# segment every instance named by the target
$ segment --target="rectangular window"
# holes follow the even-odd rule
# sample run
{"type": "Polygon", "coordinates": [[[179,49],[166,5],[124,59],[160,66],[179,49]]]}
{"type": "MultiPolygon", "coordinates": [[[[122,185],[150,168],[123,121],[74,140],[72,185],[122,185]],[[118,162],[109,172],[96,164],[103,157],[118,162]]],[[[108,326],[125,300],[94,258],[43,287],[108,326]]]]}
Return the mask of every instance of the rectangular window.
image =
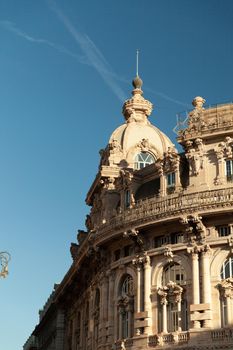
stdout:
{"type": "Polygon", "coordinates": [[[226,160],[226,174],[227,180],[228,182],[232,182],[233,180],[233,160],[226,160]]]}
{"type": "Polygon", "coordinates": [[[175,234],[171,234],[171,244],[176,244],[185,242],[184,241],[184,237],[183,233],[173,233],[175,234]]]}
{"type": "Polygon", "coordinates": [[[154,242],[155,246],[155,248],[158,248],[164,245],[170,244],[171,243],[170,240],[170,236],[168,235],[163,235],[165,236],[160,236],[155,238],[154,242]]]}
{"type": "Polygon", "coordinates": [[[220,226],[217,228],[218,234],[219,235],[217,236],[222,237],[230,235],[231,231],[231,227],[229,226],[220,226]]]}
{"type": "Polygon", "coordinates": [[[175,174],[173,171],[172,173],[168,173],[167,176],[167,186],[168,188],[175,187],[175,174]]]}

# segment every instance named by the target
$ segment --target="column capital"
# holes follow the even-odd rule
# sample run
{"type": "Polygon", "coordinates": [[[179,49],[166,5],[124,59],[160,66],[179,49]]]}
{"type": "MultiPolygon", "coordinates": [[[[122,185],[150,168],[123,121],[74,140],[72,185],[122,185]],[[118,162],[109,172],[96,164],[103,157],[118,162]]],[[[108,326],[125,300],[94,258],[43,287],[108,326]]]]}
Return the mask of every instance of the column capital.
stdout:
{"type": "Polygon", "coordinates": [[[218,284],[218,287],[220,291],[221,296],[225,298],[228,298],[233,299],[233,278],[228,278],[222,281],[218,284]]]}
{"type": "Polygon", "coordinates": [[[160,297],[160,301],[161,305],[167,305],[168,301],[167,300],[168,288],[166,287],[162,287],[164,288],[159,288],[157,292],[160,297]]]}
{"type": "Polygon", "coordinates": [[[208,244],[204,245],[200,247],[200,252],[201,252],[203,257],[210,257],[212,254],[212,250],[208,244]]]}

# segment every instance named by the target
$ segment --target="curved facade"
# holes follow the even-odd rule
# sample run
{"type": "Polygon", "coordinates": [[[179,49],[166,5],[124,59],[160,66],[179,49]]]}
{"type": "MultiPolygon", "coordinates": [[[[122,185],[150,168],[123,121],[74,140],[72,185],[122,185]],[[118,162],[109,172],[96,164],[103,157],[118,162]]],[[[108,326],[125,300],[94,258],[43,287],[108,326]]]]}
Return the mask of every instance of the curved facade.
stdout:
{"type": "Polygon", "coordinates": [[[72,265],[61,283],[56,288],[33,334],[33,343],[29,339],[24,348],[67,350],[125,349],[129,350],[150,349],[233,349],[233,104],[226,104],[204,109],[204,98],[196,97],[193,101],[194,108],[188,115],[183,129],[179,130],[178,141],[185,151],[179,154],[169,138],[147,121],[152,109],[151,103],[143,98],[140,82],[137,77],[134,82],[133,96],[123,106],[125,123],[114,131],[106,148],[102,150],[98,173],[87,195],[87,203],[90,207],[90,213],[86,219],[87,232],[79,231],[77,237],[78,242],[71,244],[72,265]]]}

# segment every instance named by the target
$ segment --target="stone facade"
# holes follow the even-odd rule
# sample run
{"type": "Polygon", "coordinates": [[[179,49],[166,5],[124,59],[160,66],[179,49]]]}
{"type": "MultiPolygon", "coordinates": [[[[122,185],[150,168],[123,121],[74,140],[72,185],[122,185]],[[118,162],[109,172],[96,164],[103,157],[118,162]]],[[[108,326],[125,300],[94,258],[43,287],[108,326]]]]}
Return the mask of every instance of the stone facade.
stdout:
{"type": "Polygon", "coordinates": [[[197,96],[193,101],[194,108],[189,114],[183,129],[179,131],[177,139],[185,151],[180,154],[167,136],[149,122],[148,118],[152,110],[152,104],[143,98],[141,78],[136,77],[133,82],[133,97],[125,102],[123,108],[125,123],[114,131],[106,148],[100,151],[100,166],[96,177],[87,195],[87,204],[92,208],[86,219],[86,231],[79,230],[76,243],[71,244],[72,265],[62,281],[56,288],[35,329],[31,349],[29,340],[25,345],[25,350],[96,350],[125,349],[129,350],[150,349],[181,349],[185,350],[204,349],[233,349],[233,105],[229,104],[204,109],[205,100],[197,96]]]}

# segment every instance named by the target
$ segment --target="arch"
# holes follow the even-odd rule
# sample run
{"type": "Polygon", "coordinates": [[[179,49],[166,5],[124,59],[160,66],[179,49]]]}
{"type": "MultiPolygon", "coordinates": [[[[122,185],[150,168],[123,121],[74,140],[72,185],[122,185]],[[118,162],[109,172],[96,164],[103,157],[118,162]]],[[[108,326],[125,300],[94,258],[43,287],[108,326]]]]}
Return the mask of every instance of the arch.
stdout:
{"type": "Polygon", "coordinates": [[[187,282],[187,276],[191,276],[191,268],[189,260],[186,255],[182,254],[183,255],[175,255],[170,261],[164,256],[159,264],[155,265],[152,277],[152,287],[155,293],[158,303],[157,326],[159,332],[168,333],[166,332],[184,331],[188,329],[188,310],[187,289],[185,286],[187,282]]]}
{"type": "Polygon", "coordinates": [[[134,314],[136,298],[135,299],[136,293],[136,276],[135,272],[132,268],[128,267],[124,267],[123,269],[118,270],[116,278],[114,293],[115,305],[115,325],[116,323],[115,331],[115,335],[117,339],[131,338],[133,335],[134,318],[134,314]]]}
{"type": "Polygon", "coordinates": [[[210,274],[212,277],[212,278],[214,277],[220,281],[221,280],[220,271],[221,273],[221,268],[224,262],[231,253],[229,249],[221,250],[219,249],[215,254],[212,259],[210,266],[210,274]]]}
{"type": "Polygon", "coordinates": [[[119,269],[117,272],[115,280],[114,293],[114,300],[116,301],[118,297],[119,293],[120,286],[124,278],[127,274],[132,276],[134,283],[134,287],[135,289],[136,281],[136,274],[134,270],[130,267],[126,267],[123,269],[119,269]]]}
{"type": "MultiPolygon", "coordinates": [[[[167,264],[168,266],[168,261],[167,257],[163,256],[165,257],[161,258],[158,264],[154,265],[152,260],[152,287],[156,287],[161,286],[162,276],[163,271],[166,266],[167,264]]],[[[188,257],[183,254],[179,255],[177,255],[173,256],[173,262],[177,264],[180,264],[185,267],[186,277],[187,283],[192,277],[192,270],[190,260],[188,257]]]]}
{"type": "Polygon", "coordinates": [[[139,170],[145,168],[147,166],[152,164],[156,162],[156,158],[148,151],[141,151],[137,153],[136,154],[134,157],[134,168],[135,170],[139,170]]]}
{"type": "MultiPolygon", "coordinates": [[[[134,168],[134,163],[135,157],[137,154],[142,152],[141,148],[136,144],[137,145],[132,146],[127,152],[126,156],[126,160],[130,167],[134,168]]],[[[157,149],[154,148],[156,147],[151,146],[149,150],[144,151],[152,155],[155,160],[156,163],[157,159],[162,157],[162,154],[159,153],[157,149]]]]}

